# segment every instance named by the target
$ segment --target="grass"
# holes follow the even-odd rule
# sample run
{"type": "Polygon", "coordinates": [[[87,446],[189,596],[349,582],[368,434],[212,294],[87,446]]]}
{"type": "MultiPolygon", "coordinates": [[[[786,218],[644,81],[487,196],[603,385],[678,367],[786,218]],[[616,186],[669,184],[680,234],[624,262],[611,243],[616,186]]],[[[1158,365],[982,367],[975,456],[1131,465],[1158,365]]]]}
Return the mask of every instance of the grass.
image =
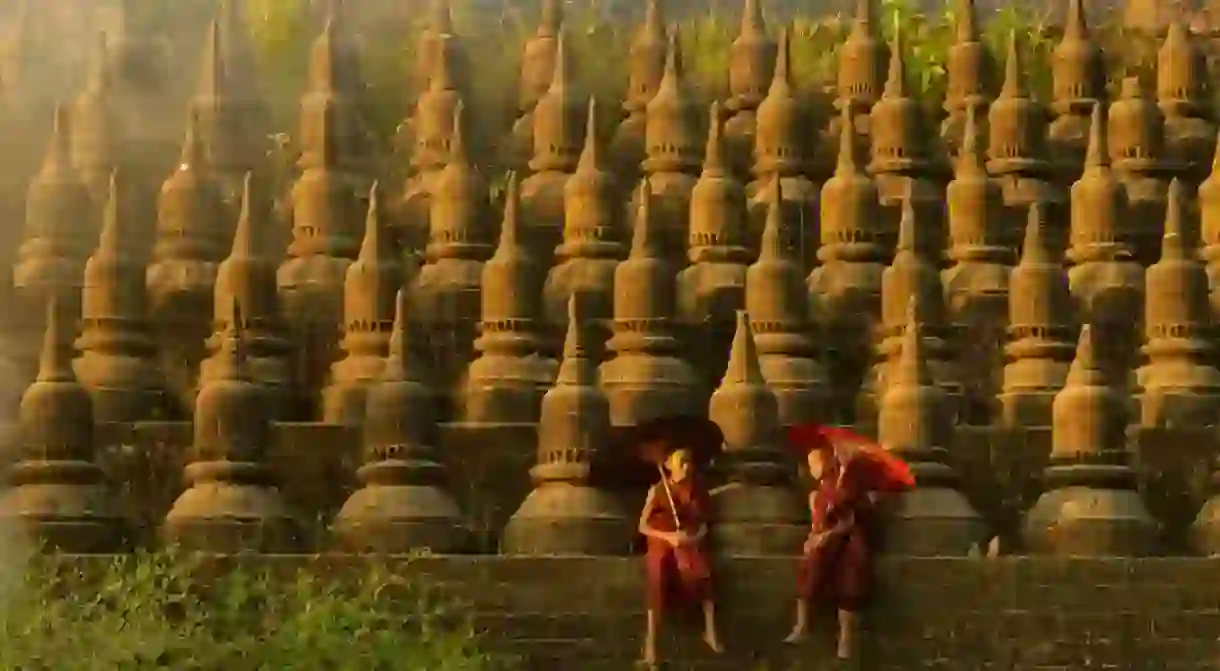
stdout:
{"type": "Polygon", "coordinates": [[[209,571],[203,557],[161,551],[87,561],[65,562],[52,555],[35,555],[0,577],[0,668],[55,671],[170,668],[181,669],[351,670],[410,669],[424,671],[506,671],[515,668],[516,660],[489,652],[460,603],[447,599],[437,587],[417,578],[407,580],[374,567],[356,575],[344,574],[341,580],[300,570],[291,574],[243,566],[223,571],[209,571]]]}

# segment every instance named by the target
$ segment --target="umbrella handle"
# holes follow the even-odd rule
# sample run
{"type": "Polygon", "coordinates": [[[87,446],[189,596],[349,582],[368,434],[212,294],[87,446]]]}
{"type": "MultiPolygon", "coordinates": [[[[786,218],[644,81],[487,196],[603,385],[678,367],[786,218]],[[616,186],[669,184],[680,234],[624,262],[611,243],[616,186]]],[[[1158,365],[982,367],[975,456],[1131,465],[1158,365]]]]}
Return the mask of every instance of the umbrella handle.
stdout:
{"type": "Polygon", "coordinates": [[[669,486],[663,466],[657,463],[657,468],[661,477],[661,483],[673,515],[675,527],[675,531],[681,531],[681,524],[677,512],[675,501],[671,490],[669,486]]]}

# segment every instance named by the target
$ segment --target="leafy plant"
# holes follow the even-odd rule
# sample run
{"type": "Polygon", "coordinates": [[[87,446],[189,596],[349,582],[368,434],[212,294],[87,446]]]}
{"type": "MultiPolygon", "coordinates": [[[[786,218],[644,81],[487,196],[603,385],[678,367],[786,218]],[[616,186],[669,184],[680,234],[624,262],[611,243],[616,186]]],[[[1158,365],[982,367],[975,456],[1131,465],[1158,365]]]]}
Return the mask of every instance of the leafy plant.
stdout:
{"type": "Polygon", "coordinates": [[[65,562],[52,555],[34,557],[21,571],[0,576],[0,668],[37,670],[178,668],[183,669],[391,669],[406,668],[441,671],[491,671],[514,668],[515,660],[488,652],[460,605],[425,581],[398,577],[379,567],[335,580],[303,569],[291,572],[239,566],[217,570],[197,556],[171,553],[144,553],[99,560],[97,565],[65,562]]]}

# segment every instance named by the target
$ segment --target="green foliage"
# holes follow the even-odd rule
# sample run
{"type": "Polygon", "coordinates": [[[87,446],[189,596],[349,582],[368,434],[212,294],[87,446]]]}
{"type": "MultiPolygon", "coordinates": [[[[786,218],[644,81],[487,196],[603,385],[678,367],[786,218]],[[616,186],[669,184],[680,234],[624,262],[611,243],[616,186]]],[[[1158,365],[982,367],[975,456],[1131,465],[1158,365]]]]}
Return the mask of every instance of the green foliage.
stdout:
{"type": "MultiPolygon", "coordinates": [[[[510,5],[500,14],[474,10],[467,2],[454,1],[455,25],[476,68],[473,94],[480,109],[512,110],[522,45],[534,32],[537,17],[510,5]]],[[[300,85],[309,43],[320,29],[310,14],[305,0],[250,0],[248,16],[271,92],[286,91],[300,85]]],[[[426,13],[418,12],[408,21],[363,23],[365,72],[370,88],[378,93],[377,104],[389,108],[378,125],[386,132],[410,110],[409,75],[426,13]]],[[[912,85],[925,95],[936,99],[944,93],[947,55],[956,38],[954,11],[947,8],[937,15],[923,14],[912,0],[886,0],[882,3],[884,35],[890,41],[901,30],[912,85]]],[[[582,84],[600,98],[618,99],[627,80],[626,56],[635,27],[608,23],[595,3],[570,9],[564,26],[582,84]]],[[[708,11],[679,23],[686,66],[696,87],[708,97],[722,97],[727,87],[729,48],[739,28],[737,20],[708,11]]],[[[850,30],[850,23],[838,17],[791,16],[793,73],[800,85],[817,91],[832,85],[837,68],[837,49],[850,30]]],[[[983,23],[985,38],[1002,61],[1011,35],[1017,35],[1024,46],[1031,88],[1039,94],[1050,93],[1049,61],[1056,39],[1039,14],[1018,6],[1009,6],[988,15],[983,23]]],[[[285,114],[291,114],[295,96],[279,96],[285,114]]]]}
{"type": "MultiPolygon", "coordinates": [[[[487,0],[451,0],[455,25],[473,71],[469,104],[480,112],[480,126],[489,137],[502,137],[516,116],[521,54],[524,43],[534,34],[538,18],[534,8],[523,10],[519,2],[505,2],[501,12],[487,10],[487,0]]],[[[388,141],[400,122],[409,116],[420,82],[413,80],[419,37],[429,19],[427,12],[408,12],[389,20],[377,0],[369,0],[351,21],[363,38],[363,71],[369,91],[369,111],[376,135],[388,141]]],[[[297,99],[310,43],[321,29],[318,13],[307,0],[248,0],[250,28],[260,54],[266,87],[278,128],[291,136],[297,113],[297,99]]],[[[626,89],[629,45],[638,27],[610,20],[597,0],[568,3],[565,32],[576,78],[584,92],[603,101],[606,111],[616,109],[626,89]]],[[[923,12],[919,0],[882,0],[881,28],[884,38],[892,42],[900,31],[910,85],[933,113],[945,95],[948,53],[957,40],[954,3],[934,13],[923,12]]],[[[1036,98],[1049,102],[1052,85],[1051,63],[1060,35],[1043,14],[1025,5],[1009,4],[996,11],[979,13],[982,35],[1002,69],[1011,40],[1016,39],[1022,48],[1024,82],[1036,98]]],[[[839,49],[851,29],[850,17],[803,14],[768,17],[773,34],[784,24],[790,27],[793,76],[798,86],[824,102],[835,85],[839,49]]],[[[684,62],[694,89],[706,99],[723,98],[726,94],[730,47],[740,28],[738,18],[712,10],[694,10],[679,22],[684,62]]],[[[1147,66],[1154,57],[1157,44],[1133,39],[1111,24],[1092,26],[1110,60],[1112,79],[1147,66]]]]}
{"type": "Polygon", "coordinates": [[[31,560],[25,573],[0,577],[0,668],[53,671],[168,668],[189,669],[328,669],[341,670],[411,669],[443,671],[490,671],[515,668],[512,660],[484,652],[481,640],[460,608],[427,582],[405,579],[375,568],[333,580],[310,572],[244,568],[217,571],[197,557],[171,554],[139,554],[104,560],[86,570],[50,555],[31,560]]]}

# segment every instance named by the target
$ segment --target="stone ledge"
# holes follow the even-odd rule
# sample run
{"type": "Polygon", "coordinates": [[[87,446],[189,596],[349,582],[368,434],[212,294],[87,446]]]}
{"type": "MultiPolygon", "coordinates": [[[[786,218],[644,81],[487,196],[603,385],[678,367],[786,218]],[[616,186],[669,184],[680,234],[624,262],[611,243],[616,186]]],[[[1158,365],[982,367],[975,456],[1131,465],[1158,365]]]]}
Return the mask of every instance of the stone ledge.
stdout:
{"type": "MultiPolygon", "coordinates": [[[[1220,659],[1220,558],[1067,559],[1009,557],[993,559],[886,559],[879,564],[879,600],[869,620],[864,670],[940,669],[947,671],[1054,671],[1174,669],[1215,671],[1220,659]]],[[[427,576],[470,605],[475,624],[498,645],[523,655],[530,669],[566,671],[629,669],[638,651],[643,624],[643,579],[640,558],[580,557],[523,558],[491,556],[367,557],[333,555],[218,557],[210,570],[241,562],[286,571],[304,568],[337,575],[370,565],[381,565],[403,576],[427,576]]],[[[695,633],[677,627],[666,634],[672,669],[822,669],[829,630],[810,646],[794,649],[779,643],[789,624],[795,563],[789,556],[727,559],[717,565],[723,622],[730,651],[723,659],[705,654],[695,633]]],[[[105,556],[65,557],[79,566],[110,559],[105,556]]]]}

